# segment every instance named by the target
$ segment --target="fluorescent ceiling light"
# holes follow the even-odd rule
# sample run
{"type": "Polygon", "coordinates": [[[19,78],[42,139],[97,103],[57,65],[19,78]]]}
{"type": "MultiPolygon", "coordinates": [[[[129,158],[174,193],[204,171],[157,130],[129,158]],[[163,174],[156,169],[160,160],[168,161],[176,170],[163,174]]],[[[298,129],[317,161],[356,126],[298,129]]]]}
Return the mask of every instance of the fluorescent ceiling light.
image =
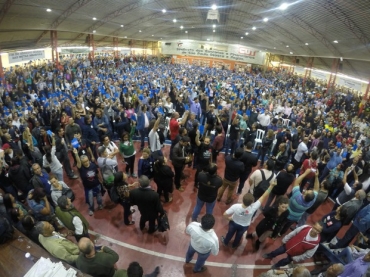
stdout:
{"type": "Polygon", "coordinates": [[[124,27],[124,25],[121,25],[121,27],[124,27]]]}
{"type": "Polygon", "coordinates": [[[252,30],[256,30],[256,27],[254,26],[253,25],[252,30]]]}
{"type": "Polygon", "coordinates": [[[332,42],[337,44],[338,42],[339,41],[335,40],[332,42]]]}
{"type": "Polygon", "coordinates": [[[246,31],[245,35],[249,35],[248,31],[247,33],[246,31]]]}
{"type": "Polygon", "coordinates": [[[95,17],[93,17],[94,22],[96,20],[98,19],[95,17]]]}
{"type": "Polygon", "coordinates": [[[269,19],[267,17],[263,19],[264,22],[268,22],[269,19]]]}
{"type": "Polygon", "coordinates": [[[163,8],[162,13],[166,13],[166,9],[164,9],[163,8]]]}
{"type": "Polygon", "coordinates": [[[310,44],[306,43],[305,43],[306,46],[310,44]]]}
{"type": "Polygon", "coordinates": [[[176,23],[178,21],[175,19],[173,19],[173,22],[176,23]]]}
{"type": "Polygon", "coordinates": [[[280,10],[286,10],[288,8],[289,4],[287,3],[282,3],[279,7],[280,10]]]}
{"type": "Polygon", "coordinates": [[[214,4],[211,6],[212,10],[216,10],[217,9],[217,5],[214,4]]]}
{"type": "Polygon", "coordinates": [[[48,12],[50,12],[53,11],[49,8],[45,10],[48,12]]]}

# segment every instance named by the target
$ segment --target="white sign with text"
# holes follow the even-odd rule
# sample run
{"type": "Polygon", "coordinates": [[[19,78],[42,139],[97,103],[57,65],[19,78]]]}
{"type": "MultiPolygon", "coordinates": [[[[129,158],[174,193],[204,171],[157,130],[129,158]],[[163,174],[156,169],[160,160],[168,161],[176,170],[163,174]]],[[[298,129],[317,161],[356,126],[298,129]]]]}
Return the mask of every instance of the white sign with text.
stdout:
{"type": "Polygon", "coordinates": [[[16,52],[8,53],[9,64],[21,62],[26,61],[32,61],[38,59],[44,59],[45,57],[45,51],[43,50],[31,50],[33,51],[16,52]]]}
{"type": "Polygon", "coordinates": [[[170,42],[162,42],[161,46],[162,50],[162,54],[174,55],[191,56],[196,56],[219,59],[224,59],[255,64],[263,65],[264,63],[266,53],[256,49],[246,46],[237,45],[233,45],[209,44],[201,42],[191,41],[172,41],[170,42]]]}
{"type": "Polygon", "coordinates": [[[337,76],[336,80],[336,84],[342,86],[343,86],[359,91],[361,91],[362,87],[362,83],[358,81],[344,78],[340,76],[337,76]]]}

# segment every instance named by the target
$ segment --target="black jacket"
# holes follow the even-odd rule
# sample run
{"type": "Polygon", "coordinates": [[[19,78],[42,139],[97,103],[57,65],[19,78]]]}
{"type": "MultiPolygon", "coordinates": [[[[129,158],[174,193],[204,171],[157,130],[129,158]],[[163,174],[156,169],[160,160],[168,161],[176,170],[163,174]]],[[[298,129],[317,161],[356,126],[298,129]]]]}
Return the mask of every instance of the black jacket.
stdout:
{"type": "Polygon", "coordinates": [[[8,175],[14,186],[15,185],[23,194],[27,195],[30,190],[33,189],[32,184],[31,186],[30,181],[32,176],[30,170],[30,168],[22,163],[19,165],[11,166],[8,171],[8,175]]]}
{"type": "Polygon", "coordinates": [[[149,187],[147,188],[139,188],[135,189],[130,192],[130,201],[131,205],[137,205],[140,212],[142,216],[146,217],[157,218],[159,213],[159,215],[163,215],[164,213],[163,207],[162,207],[158,193],[154,191],[149,187]]]}
{"type": "Polygon", "coordinates": [[[258,161],[257,156],[251,152],[244,151],[243,155],[240,159],[241,163],[242,161],[244,165],[244,170],[243,174],[247,174],[249,175],[252,170],[252,168],[256,166],[258,161]]]}
{"type": "Polygon", "coordinates": [[[283,153],[276,158],[275,161],[275,171],[281,171],[285,166],[289,159],[288,155],[287,154],[285,150],[284,153],[283,153]]]}
{"type": "Polygon", "coordinates": [[[157,166],[159,165],[155,165],[154,168],[154,180],[158,187],[158,185],[163,187],[167,186],[171,186],[173,185],[173,181],[174,173],[171,168],[167,165],[163,165],[159,167],[157,166]]]}
{"type": "Polygon", "coordinates": [[[187,153],[186,152],[186,148],[185,148],[178,143],[174,146],[173,150],[173,154],[172,161],[173,166],[177,167],[181,167],[181,166],[185,165],[185,161],[187,153]],[[186,155],[183,155],[183,147],[184,149],[184,154],[186,155]]]}

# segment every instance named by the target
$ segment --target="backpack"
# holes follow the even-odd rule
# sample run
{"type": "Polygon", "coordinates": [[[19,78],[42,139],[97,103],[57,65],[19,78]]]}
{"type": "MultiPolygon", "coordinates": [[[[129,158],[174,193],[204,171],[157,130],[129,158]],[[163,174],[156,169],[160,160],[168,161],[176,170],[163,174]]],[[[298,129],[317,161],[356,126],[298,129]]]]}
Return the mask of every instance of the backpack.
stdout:
{"type": "Polygon", "coordinates": [[[107,185],[110,186],[114,181],[114,175],[115,171],[113,167],[106,164],[106,162],[107,158],[104,158],[103,165],[101,168],[101,172],[106,186],[107,185]]]}
{"type": "Polygon", "coordinates": [[[12,226],[9,222],[7,218],[5,217],[0,216],[0,244],[4,244],[5,243],[13,238],[14,230],[12,226]]]}
{"type": "Polygon", "coordinates": [[[114,186],[113,185],[110,189],[110,197],[111,201],[117,204],[120,202],[120,197],[117,191],[117,188],[114,186]]]}
{"type": "Polygon", "coordinates": [[[272,173],[270,177],[266,180],[265,175],[263,170],[260,170],[262,177],[262,181],[256,186],[255,186],[254,190],[253,195],[255,199],[256,200],[257,200],[263,195],[265,191],[269,188],[271,179],[273,178],[274,174],[272,173]]]}

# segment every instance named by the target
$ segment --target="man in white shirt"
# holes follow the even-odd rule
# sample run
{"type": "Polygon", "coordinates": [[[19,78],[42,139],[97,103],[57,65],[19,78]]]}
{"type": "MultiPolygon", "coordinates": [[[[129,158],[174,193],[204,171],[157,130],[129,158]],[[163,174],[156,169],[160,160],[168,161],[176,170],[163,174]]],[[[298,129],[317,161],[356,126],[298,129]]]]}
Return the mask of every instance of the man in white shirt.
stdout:
{"type": "Polygon", "coordinates": [[[254,194],[254,190],[257,185],[263,180],[261,171],[263,171],[266,180],[270,180],[269,183],[272,184],[274,183],[276,176],[273,171],[274,167],[275,164],[273,160],[270,159],[264,164],[264,168],[259,170],[255,170],[250,176],[249,179],[250,191],[248,191],[252,194],[254,194]]]}
{"type": "Polygon", "coordinates": [[[246,193],[243,197],[243,202],[232,205],[223,215],[229,222],[229,227],[228,232],[225,237],[222,235],[221,240],[224,246],[227,246],[231,239],[235,233],[235,238],[233,242],[232,247],[234,249],[238,247],[242,238],[243,234],[248,230],[252,218],[254,214],[258,209],[264,201],[271,191],[276,182],[275,182],[269,186],[269,187],[259,199],[255,203],[254,201],[255,199],[251,193],[246,193]]]}
{"type": "Polygon", "coordinates": [[[205,214],[201,219],[201,223],[193,222],[188,225],[185,232],[191,236],[191,241],[188,250],[186,254],[186,263],[190,263],[192,259],[194,254],[197,253],[198,257],[193,270],[194,273],[203,272],[208,269],[204,266],[206,259],[211,255],[209,254],[217,255],[219,251],[219,245],[218,238],[216,234],[213,229],[212,229],[215,223],[215,219],[213,215],[209,214],[205,214]]]}
{"type": "Polygon", "coordinates": [[[306,156],[308,156],[308,149],[307,144],[309,140],[309,138],[307,137],[305,137],[302,142],[298,145],[297,151],[292,162],[296,170],[301,167],[303,160],[302,162],[302,157],[305,153],[306,156]]]}
{"type": "Polygon", "coordinates": [[[161,156],[163,156],[161,149],[161,144],[159,136],[157,132],[158,128],[161,121],[161,115],[159,114],[157,119],[153,127],[150,131],[148,135],[150,149],[154,157],[161,156]]]}
{"type": "Polygon", "coordinates": [[[262,127],[262,129],[267,130],[267,128],[270,124],[270,117],[267,110],[266,112],[265,110],[265,112],[258,115],[257,119],[262,127]]]}

